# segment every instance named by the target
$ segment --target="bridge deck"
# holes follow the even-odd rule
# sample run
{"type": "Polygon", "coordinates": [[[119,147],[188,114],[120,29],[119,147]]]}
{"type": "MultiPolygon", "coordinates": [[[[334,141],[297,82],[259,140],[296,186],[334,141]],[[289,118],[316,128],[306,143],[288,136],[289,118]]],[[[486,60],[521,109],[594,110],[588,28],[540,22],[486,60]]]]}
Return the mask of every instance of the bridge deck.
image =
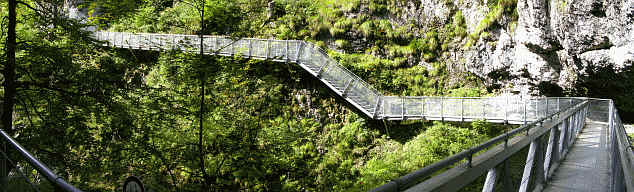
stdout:
{"type": "Polygon", "coordinates": [[[576,191],[586,191],[591,192],[609,191],[611,178],[610,163],[610,156],[608,130],[608,124],[602,122],[592,121],[588,119],[585,127],[578,136],[574,144],[570,149],[568,154],[554,174],[544,190],[545,192],[576,191]]]}

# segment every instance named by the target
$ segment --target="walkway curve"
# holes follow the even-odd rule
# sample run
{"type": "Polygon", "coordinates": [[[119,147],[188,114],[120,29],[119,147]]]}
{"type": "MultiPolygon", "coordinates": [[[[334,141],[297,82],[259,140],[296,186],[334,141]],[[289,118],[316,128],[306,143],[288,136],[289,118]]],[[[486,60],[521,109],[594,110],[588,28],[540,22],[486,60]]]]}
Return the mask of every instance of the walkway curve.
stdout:
{"type": "MultiPolygon", "coordinates": [[[[247,58],[285,62],[296,63],[370,118],[390,120],[420,119],[450,121],[472,121],[478,119],[485,119],[490,122],[494,122],[514,124],[525,124],[547,116],[564,108],[579,103],[581,98],[535,98],[501,97],[484,98],[478,97],[444,97],[422,96],[385,96],[375,89],[369,84],[341,65],[323,50],[312,43],[304,41],[244,38],[240,39],[220,36],[203,36],[203,53],[209,55],[232,56],[241,56],[247,58]]],[[[94,35],[96,39],[104,42],[104,46],[154,51],[177,50],[193,53],[200,52],[200,37],[195,35],[159,34],[97,31],[94,35]]]]}

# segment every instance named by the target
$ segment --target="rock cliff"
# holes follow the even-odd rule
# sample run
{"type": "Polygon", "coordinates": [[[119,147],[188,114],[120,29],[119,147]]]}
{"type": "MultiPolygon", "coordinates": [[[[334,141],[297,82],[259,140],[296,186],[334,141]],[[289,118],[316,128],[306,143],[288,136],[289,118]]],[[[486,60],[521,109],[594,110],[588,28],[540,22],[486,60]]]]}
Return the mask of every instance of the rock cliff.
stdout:
{"type": "Polygon", "coordinates": [[[474,46],[468,49],[464,55],[466,60],[467,70],[487,79],[489,83],[499,83],[509,90],[529,95],[558,94],[552,92],[565,91],[572,92],[580,77],[585,77],[589,75],[589,70],[598,70],[602,68],[610,68],[618,73],[634,64],[634,33],[632,29],[634,21],[634,1],[628,0],[519,0],[517,4],[518,22],[514,31],[508,31],[503,27],[494,29],[489,38],[485,39],[480,38],[474,46]],[[508,74],[506,78],[491,78],[500,73],[508,74]]]}
{"type": "Polygon", "coordinates": [[[458,42],[454,42],[453,48],[446,52],[441,59],[447,63],[451,70],[459,70],[472,72],[485,80],[489,86],[524,95],[558,95],[577,92],[574,87],[583,77],[588,78],[590,70],[598,70],[608,68],[618,73],[630,67],[634,62],[634,1],[628,0],[519,0],[511,6],[515,10],[509,12],[493,13],[507,8],[500,8],[500,2],[482,1],[463,1],[422,0],[397,3],[404,13],[394,19],[403,22],[412,21],[424,31],[427,26],[441,26],[450,21],[452,14],[458,11],[464,14],[467,30],[470,36],[458,42]],[[468,43],[470,37],[472,42],[468,43]]]}

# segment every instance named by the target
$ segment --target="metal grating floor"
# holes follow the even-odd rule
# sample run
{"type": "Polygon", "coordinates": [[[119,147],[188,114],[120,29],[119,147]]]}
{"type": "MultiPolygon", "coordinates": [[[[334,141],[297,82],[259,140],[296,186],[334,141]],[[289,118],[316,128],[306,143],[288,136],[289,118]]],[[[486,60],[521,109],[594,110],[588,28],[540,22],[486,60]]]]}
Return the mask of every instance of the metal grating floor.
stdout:
{"type": "Polygon", "coordinates": [[[611,178],[610,163],[610,153],[609,146],[608,127],[607,123],[597,122],[587,120],[587,124],[578,136],[574,144],[570,149],[569,153],[555,172],[544,190],[546,192],[557,192],[566,191],[596,192],[609,191],[611,178]]]}

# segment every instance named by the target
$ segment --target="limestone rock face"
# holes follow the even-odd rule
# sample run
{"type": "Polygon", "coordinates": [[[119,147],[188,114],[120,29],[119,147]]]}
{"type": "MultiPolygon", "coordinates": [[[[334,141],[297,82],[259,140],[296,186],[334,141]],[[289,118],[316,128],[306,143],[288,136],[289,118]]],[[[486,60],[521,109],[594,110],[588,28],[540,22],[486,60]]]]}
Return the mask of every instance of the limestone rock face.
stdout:
{"type": "Polygon", "coordinates": [[[532,95],[544,94],[535,87],[545,82],[558,85],[563,89],[572,88],[578,77],[588,75],[588,71],[606,67],[611,68],[618,72],[634,64],[634,33],[632,29],[634,25],[634,1],[626,0],[518,0],[517,8],[519,17],[516,30],[509,33],[504,31],[493,33],[491,39],[483,42],[495,42],[498,46],[494,48],[486,47],[480,38],[480,42],[465,54],[467,69],[472,72],[485,78],[490,78],[490,73],[505,70],[512,77],[502,84],[510,85],[506,87],[523,94],[532,95]]]}
{"type": "MultiPolygon", "coordinates": [[[[501,88],[504,92],[508,91],[525,95],[540,95],[547,94],[538,87],[544,84],[557,86],[563,90],[573,89],[578,80],[588,76],[589,72],[603,68],[612,68],[618,72],[630,67],[634,62],[634,0],[517,0],[517,22],[506,13],[496,20],[496,26],[487,30],[488,35],[478,37],[471,47],[465,49],[455,45],[445,53],[442,60],[447,63],[449,71],[468,71],[481,77],[488,85],[501,88]]],[[[468,34],[474,33],[479,25],[491,11],[487,1],[455,0],[450,2],[438,0],[421,0],[419,1],[404,1],[398,5],[405,11],[395,21],[416,21],[416,25],[421,27],[421,31],[415,31],[419,36],[430,27],[438,27],[450,23],[452,14],[460,10],[464,16],[468,34]]],[[[456,43],[458,45],[464,45],[468,37],[456,43]]]]}

